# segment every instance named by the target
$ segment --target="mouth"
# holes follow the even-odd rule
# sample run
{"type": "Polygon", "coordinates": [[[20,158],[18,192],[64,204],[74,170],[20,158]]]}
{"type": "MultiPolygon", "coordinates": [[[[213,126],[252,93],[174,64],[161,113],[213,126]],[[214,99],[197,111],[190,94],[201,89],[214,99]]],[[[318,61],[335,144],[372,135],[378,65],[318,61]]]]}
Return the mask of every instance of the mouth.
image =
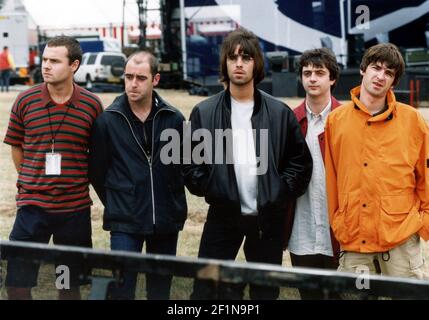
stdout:
{"type": "Polygon", "coordinates": [[[379,83],[375,82],[373,82],[374,87],[378,88],[379,89],[383,88],[383,85],[379,83]]]}

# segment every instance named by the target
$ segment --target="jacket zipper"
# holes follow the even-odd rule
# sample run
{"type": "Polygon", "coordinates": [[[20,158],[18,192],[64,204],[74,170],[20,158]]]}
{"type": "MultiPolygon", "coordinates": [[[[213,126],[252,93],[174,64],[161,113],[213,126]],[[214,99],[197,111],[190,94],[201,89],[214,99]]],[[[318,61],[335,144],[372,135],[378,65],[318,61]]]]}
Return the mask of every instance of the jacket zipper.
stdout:
{"type": "MultiPolygon", "coordinates": [[[[123,116],[126,120],[129,126],[133,136],[135,140],[145,156],[148,161],[149,165],[151,182],[151,194],[152,200],[153,220],[153,225],[154,227],[156,222],[155,213],[155,207],[154,190],[153,175],[152,162],[152,158],[146,154],[146,153],[137,138],[128,119],[121,111],[115,110],[106,110],[110,112],[115,112],[123,116]]],[[[167,111],[175,112],[175,111],[164,108],[157,111],[155,115],[154,115],[152,127],[152,156],[153,154],[154,140],[153,136],[154,132],[155,118],[158,113],[164,110],[167,111]]]]}
{"type": "MultiPolygon", "coordinates": [[[[260,223],[260,211],[261,213],[260,206],[260,201],[259,182],[259,177],[258,175],[257,184],[258,189],[257,198],[257,207],[258,211],[257,220],[258,232],[259,240],[261,240],[263,235],[263,232],[260,223]]],[[[254,128],[257,126],[256,125],[256,123],[254,121],[253,114],[251,118],[252,129],[253,129],[258,130],[254,128]]],[[[255,142],[255,154],[257,150],[256,149],[258,144],[256,140],[255,142]]],[[[257,135],[256,133],[255,139],[255,141],[257,137],[257,135]]]]}
{"type": "MultiPolygon", "coordinates": [[[[152,165],[150,162],[150,171],[151,183],[152,189],[151,187],[152,194],[153,212],[153,226],[155,227],[156,220],[155,211],[155,204],[154,206],[155,201],[154,197],[153,178],[152,165]]],[[[155,119],[158,114],[159,113],[164,110],[174,112],[173,110],[165,109],[159,109],[155,114],[152,121],[153,121],[152,126],[152,146],[151,151],[152,149],[152,155],[154,155],[154,135],[155,119]]]]}

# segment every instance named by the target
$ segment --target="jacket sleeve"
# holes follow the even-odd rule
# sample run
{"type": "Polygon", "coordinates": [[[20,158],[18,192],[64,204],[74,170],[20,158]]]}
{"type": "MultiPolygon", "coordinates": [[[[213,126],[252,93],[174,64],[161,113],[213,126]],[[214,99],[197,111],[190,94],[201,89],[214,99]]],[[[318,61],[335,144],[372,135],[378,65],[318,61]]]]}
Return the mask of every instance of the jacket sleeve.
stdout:
{"type": "Polygon", "coordinates": [[[110,144],[107,128],[103,117],[99,116],[96,120],[92,128],[89,152],[89,161],[88,174],[90,183],[92,184],[97,194],[104,206],[106,205],[105,202],[106,194],[104,185],[105,185],[106,176],[111,157],[110,144]]]}
{"type": "Polygon", "coordinates": [[[194,161],[194,157],[192,157],[192,153],[197,145],[202,142],[196,141],[192,141],[193,133],[197,130],[201,128],[200,114],[198,108],[199,107],[195,107],[192,112],[190,116],[189,122],[184,134],[185,143],[190,143],[191,147],[189,151],[184,153],[183,159],[184,163],[183,170],[183,174],[186,186],[191,193],[197,196],[205,196],[207,187],[208,179],[210,171],[207,164],[203,163],[199,164],[194,161]]]}
{"type": "Polygon", "coordinates": [[[420,201],[420,213],[423,224],[422,228],[419,230],[419,234],[425,241],[429,240],[429,167],[428,169],[429,161],[429,130],[423,118],[420,119],[420,126],[422,130],[423,134],[422,143],[420,150],[419,157],[415,170],[416,174],[416,189],[417,195],[420,201]]]}
{"type": "Polygon", "coordinates": [[[303,136],[298,122],[293,112],[290,112],[288,116],[288,129],[286,145],[286,155],[287,159],[286,166],[280,174],[283,181],[286,185],[288,194],[292,197],[296,198],[305,193],[311,178],[313,165],[312,158],[306,142],[303,136]]]}
{"type": "Polygon", "coordinates": [[[332,227],[333,216],[334,217],[339,208],[338,196],[337,179],[337,174],[332,151],[333,149],[331,135],[330,117],[328,117],[325,128],[325,162],[326,182],[327,196],[328,208],[329,220],[332,227]]]}

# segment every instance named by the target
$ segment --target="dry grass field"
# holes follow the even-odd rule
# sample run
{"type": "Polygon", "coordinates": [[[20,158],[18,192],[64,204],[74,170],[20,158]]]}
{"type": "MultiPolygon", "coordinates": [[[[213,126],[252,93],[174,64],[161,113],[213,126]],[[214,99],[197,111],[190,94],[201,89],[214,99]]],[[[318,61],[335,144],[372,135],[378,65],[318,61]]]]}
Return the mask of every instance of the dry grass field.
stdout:
{"type": "MultiPolygon", "coordinates": [[[[13,224],[16,210],[15,205],[16,181],[17,175],[11,159],[10,151],[10,147],[0,142],[0,235],[0,239],[4,240],[7,239],[13,224]]],[[[184,230],[180,234],[178,249],[178,255],[196,257],[200,238],[207,211],[207,206],[202,198],[198,198],[188,193],[187,196],[189,212],[187,221],[184,230]]],[[[108,250],[109,246],[109,234],[102,230],[102,215],[103,207],[93,190],[91,193],[94,203],[92,210],[93,243],[95,248],[108,250]]],[[[186,91],[166,90],[157,90],[168,102],[177,107],[183,112],[187,119],[194,105],[206,97],[190,96],[186,91]]],[[[13,102],[18,93],[18,91],[6,93],[0,93],[0,137],[3,142],[9,118],[9,112],[13,102]]],[[[118,94],[103,93],[98,95],[106,108],[118,94]]],[[[294,107],[302,100],[298,98],[281,99],[286,102],[289,106],[294,107]]],[[[290,264],[289,255],[285,251],[283,265],[288,267],[290,264]]],[[[178,294],[173,294],[171,298],[186,299],[186,295],[178,294]]],[[[429,113],[427,109],[421,109],[427,121],[429,117],[429,113]]],[[[183,284],[185,290],[190,290],[190,281],[183,284]]],[[[242,252],[240,252],[238,259],[244,260],[242,252]]],[[[293,293],[289,298],[295,298],[293,293]]]]}

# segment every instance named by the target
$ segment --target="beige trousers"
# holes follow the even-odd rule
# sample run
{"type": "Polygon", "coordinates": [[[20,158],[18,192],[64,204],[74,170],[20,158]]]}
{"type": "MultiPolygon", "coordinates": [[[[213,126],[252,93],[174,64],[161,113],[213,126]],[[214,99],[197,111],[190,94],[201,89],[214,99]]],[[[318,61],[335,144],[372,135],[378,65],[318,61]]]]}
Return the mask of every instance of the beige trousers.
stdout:
{"type": "Polygon", "coordinates": [[[357,273],[364,268],[369,270],[370,274],[376,274],[376,266],[374,261],[378,261],[382,275],[411,278],[424,279],[428,279],[425,267],[420,240],[420,237],[416,234],[414,234],[404,243],[384,253],[366,253],[344,252],[340,258],[338,271],[357,273]]]}

